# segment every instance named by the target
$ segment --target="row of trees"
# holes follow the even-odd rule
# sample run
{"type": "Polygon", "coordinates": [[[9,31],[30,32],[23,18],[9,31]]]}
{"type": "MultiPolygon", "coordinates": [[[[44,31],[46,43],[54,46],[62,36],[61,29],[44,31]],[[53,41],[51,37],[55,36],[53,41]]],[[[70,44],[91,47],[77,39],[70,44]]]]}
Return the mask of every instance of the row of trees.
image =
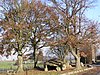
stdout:
{"type": "Polygon", "coordinates": [[[42,3],[41,1],[37,0],[1,0],[2,4],[0,6],[3,10],[0,12],[5,15],[3,16],[0,22],[0,25],[4,31],[3,36],[3,40],[1,41],[1,45],[2,45],[0,49],[1,54],[2,54],[6,51],[7,54],[11,54],[11,52],[14,48],[16,54],[17,53],[18,53],[18,57],[19,63],[18,71],[23,71],[23,54],[26,53],[21,51],[30,45],[33,47],[33,53],[34,67],[35,69],[38,60],[38,56],[36,55],[36,51],[37,51],[44,47],[48,47],[49,46],[52,51],[57,55],[59,59],[66,63],[66,62],[65,58],[69,51],[70,52],[71,52],[76,59],[76,68],[79,69],[81,68],[80,59],[80,55],[79,51],[82,50],[91,50],[94,45],[96,49],[99,44],[99,36],[97,26],[98,25],[100,24],[96,22],[88,20],[85,16],[84,11],[91,6],[92,2],[88,0],[63,0],[59,1],[55,0],[49,0],[50,4],[46,3],[42,3]]]}

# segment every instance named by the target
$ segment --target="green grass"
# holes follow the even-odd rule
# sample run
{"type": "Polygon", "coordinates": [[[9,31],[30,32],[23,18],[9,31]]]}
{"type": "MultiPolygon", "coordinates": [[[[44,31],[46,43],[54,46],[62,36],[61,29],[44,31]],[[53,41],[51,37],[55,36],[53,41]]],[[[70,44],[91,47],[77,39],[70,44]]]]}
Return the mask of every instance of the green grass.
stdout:
{"type": "MultiPolygon", "coordinates": [[[[13,65],[16,63],[14,62],[2,61],[0,63],[0,69],[17,69],[17,65],[13,65]]],[[[33,64],[31,63],[29,64],[23,64],[24,66],[24,68],[28,68],[32,67],[33,64]]]]}
{"type": "MultiPolygon", "coordinates": [[[[14,62],[4,61],[0,61],[0,69],[17,69],[17,65],[13,65],[16,63],[14,62]]],[[[33,68],[33,63],[25,63],[27,64],[23,64],[24,68],[33,68]]],[[[43,67],[43,64],[37,64],[37,66],[42,67],[43,67]]]]}
{"type": "MultiPolygon", "coordinates": [[[[46,72],[41,70],[37,70],[36,68],[36,70],[32,69],[33,70],[26,70],[22,73],[18,73],[14,75],[26,75],[27,72],[27,75],[59,75],[63,73],[64,72],[58,71],[50,71],[46,72]]],[[[6,62],[3,61],[1,62],[0,63],[0,69],[2,70],[3,69],[7,69],[5,70],[10,69],[17,69],[17,66],[13,65],[16,63],[14,62],[8,62],[4,61],[6,62]]],[[[29,62],[31,63],[27,63],[23,64],[24,66],[24,68],[33,68],[33,63],[29,62]]],[[[38,64],[36,65],[40,67],[43,68],[43,64],[42,63],[40,63],[38,64]]],[[[75,75],[75,74],[74,73],[74,75],[75,75]]]]}
{"type": "Polygon", "coordinates": [[[9,62],[1,61],[0,64],[0,69],[12,69],[17,67],[15,66],[13,66],[14,62],[9,62]]]}
{"type": "MultiPolygon", "coordinates": [[[[57,72],[53,71],[48,72],[36,70],[27,70],[28,75],[60,75],[59,72],[55,71],[57,72]]],[[[3,69],[17,69],[17,66],[12,65],[16,62],[8,62],[4,61],[6,62],[2,61],[0,63],[0,67],[1,71],[3,69]]],[[[28,68],[33,67],[33,63],[26,63],[28,64],[23,64],[25,68],[30,67],[28,68]]],[[[25,73],[18,73],[14,75],[26,75],[26,71],[23,72],[25,73]]],[[[39,67],[43,67],[43,64],[39,63],[41,64],[38,64],[39,67]]]]}

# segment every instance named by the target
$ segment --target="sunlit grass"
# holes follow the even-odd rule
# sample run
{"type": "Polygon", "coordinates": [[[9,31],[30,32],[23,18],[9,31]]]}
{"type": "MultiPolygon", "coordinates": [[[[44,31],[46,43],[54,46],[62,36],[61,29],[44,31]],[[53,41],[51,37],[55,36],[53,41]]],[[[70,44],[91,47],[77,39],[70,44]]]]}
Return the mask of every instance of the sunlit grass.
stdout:
{"type": "MultiPolygon", "coordinates": [[[[0,70],[7,69],[18,69],[16,68],[19,66],[15,65],[15,60],[14,62],[12,61],[13,62],[5,61],[1,61],[0,64],[0,70]]],[[[24,68],[29,68],[33,66],[32,62],[31,64],[27,63],[28,64],[23,64],[24,68]]]]}
{"type": "MultiPolygon", "coordinates": [[[[7,69],[17,69],[17,65],[13,65],[17,62],[13,61],[0,61],[0,70],[7,69]]],[[[23,63],[24,69],[32,69],[33,67],[33,63],[23,63]]],[[[39,63],[40,64],[36,64],[38,65],[36,66],[43,67],[43,64],[39,63]]]]}
{"type": "Polygon", "coordinates": [[[1,61],[0,64],[0,69],[15,69],[17,67],[13,65],[15,62],[11,62],[1,61]]]}

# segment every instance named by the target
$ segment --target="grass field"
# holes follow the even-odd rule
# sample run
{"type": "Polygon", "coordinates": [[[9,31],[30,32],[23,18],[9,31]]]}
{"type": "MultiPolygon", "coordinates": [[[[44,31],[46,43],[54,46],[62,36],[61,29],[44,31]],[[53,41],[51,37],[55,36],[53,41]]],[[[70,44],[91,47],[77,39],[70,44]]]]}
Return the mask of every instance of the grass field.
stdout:
{"type": "MultiPolygon", "coordinates": [[[[16,63],[12,61],[0,61],[0,70],[6,69],[4,70],[9,69],[17,69],[17,65],[13,65],[16,63]]],[[[32,68],[33,67],[33,63],[26,63],[28,64],[23,64],[24,66],[24,68],[32,68]]]]}
{"type": "Polygon", "coordinates": [[[1,61],[0,64],[0,69],[12,69],[17,67],[12,65],[16,62],[11,62],[1,61]]]}
{"type": "MultiPolygon", "coordinates": [[[[17,69],[17,65],[13,65],[15,64],[15,61],[0,61],[0,70],[7,69],[17,69]]],[[[23,62],[24,68],[25,69],[32,69],[33,67],[33,63],[29,61],[30,62],[24,63],[23,62]]],[[[39,63],[36,65],[43,68],[43,64],[41,63],[39,63]]]]}
{"type": "MultiPolygon", "coordinates": [[[[66,73],[70,71],[72,71],[72,69],[68,70],[70,69],[68,69],[64,71],[58,71],[54,70],[48,71],[47,72],[42,70],[36,69],[27,70],[29,69],[25,70],[26,71],[19,73],[14,74],[16,75],[61,75],[62,73],[66,73]]],[[[7,62],[1,61],[3,62],[0,62],[0,75],[7,75],[6,71],[5,73],[3,72],[1,72],[2,69],[8,70],[11,69],[9,70],[13,69],[17,69],[17,66],[13,65],[16,63],[14,62],[7,62]]],[[[27,63],[23,64],[24,66],[24,68],[33,68],[33,63],[29,62],[31,63],[27,63]]],[[[39,63],[38,66],[43,68],[43,64],[39,63]]]]}
{"type": "MultiPolygon", "coordinates": [[[[34,70],[25,70],[24,72],[20,73],[16,73],[16,75],[59,75],[59,73],[55,71],[51,71],[47,72],[36,69],[32,69],[34,70]]],[[[13,65],[16,63],[14,62],[1,61],[0,64],[0,71],[2,70],[6,70],[17,69],[17,66],[13,65]]],[[[31,68],[33,67],[33,65],[32,67],[33,63],[25,63],[27,64],[23,64],[25,68],[29,68],[27,67],[31,68]]],[[[43,67],[43,64],[38,64],[39,67],[43,67]]],[[[3,73],[0,72],[0,75],[5,75],[7,74],[3,73]]]]}

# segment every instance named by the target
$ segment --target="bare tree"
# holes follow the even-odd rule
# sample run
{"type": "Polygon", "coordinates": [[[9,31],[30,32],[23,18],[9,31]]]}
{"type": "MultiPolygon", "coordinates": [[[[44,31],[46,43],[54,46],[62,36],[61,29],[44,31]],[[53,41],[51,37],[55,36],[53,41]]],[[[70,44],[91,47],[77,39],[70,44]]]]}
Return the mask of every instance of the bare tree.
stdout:
{"type": "MultiPolygon", "coordinates": [[[[83,24],[82,23],[82,19],[85,19],[83,18],[84,14],[84,11],[91,6],[92,1],[91,3],[91,1],[83,0],[63,0],[59,1],[55,0],[49,0],[53,3],[52,6],[54,9],[55,7],[55,11],[57,15],[58,17],[59,15],[59,19],[56,25],[57,27],[57,25],[61,26],[59,30],[60,30],[63,36],[61,37],[60,42],[58,41],[57,40],[55,44],[59,44],[60,43],[66,45],[68,49],[65,50],[68,50],[75,56],[76,60],[76,65],[77,69],[80,69],[81,67],[80,60],[80,56],[79,52],[80,48],[79,49],[80,43],[83,39],[81,39],[82,36],[80,35],[82,32],[81,28],[83,24]]],[[[56,28],[55,29],[56,31],[56,28]]]]}
{"type": "Polygon", "coordinates": [[[14,43],[13,44],[11,43],[13,47],[14,49],[15,47],[16,52],[18,52],[22,57],[22,53],[21,52],[24,47],[28,44],[29,44],[29,40],[31,43],[32,48],[33,46],[33,53],[34,67],[35,69],[38,59],[38,54],[36,54],[41,48],[45,46],[46,42],[44,40],[45,38],[48,34],[48,24],[47,26],[48,20],[47,12],[49,8],[50,7],[46,7],[46,5],[43,5],[41,1],[35,0],[30,1],[26,0],[27,1],[21,0],[17,1],[17,0],[13,1],[8,1],[11,2],[11,6],[10,3],[9,6],[10,6],[8,12],[7,11],[3,14],[5,14],[5,19],[1,21],[1,24],[4,28],[6,32],[5,35],[6,35],[6,39],[9,39],[10,40],[9,43],[10,45],[11,40],[12,39],[14,43]]]}
{"type": "Polygon", "coordinates": [[[23,71],[23,55],[22,51],[27,45],[30,39],[31,33],[30,31],[31,27],[30,23],[28,21],[29,5],[28,7],[29,4],[28,1],[21,0],[20,2],[16,0],[12,1],[12,0],[8,1],[4,1],[3,3],[7,5],[8,7],[9,5],[9,9],[6,8],[7,7],[2,5],[2,9],[3,8],[5,12],[4,15],[5,17],[2,21],[1,19],[1,24],[0,24],[4,30],[5,34],[3,36],[3,40],[4,38],[3,44],[7,44],[9,49],[5,50],[8,52],[8,51],[11,52],[14,47],[16,53],[17,52],[18,54],[18,71],[23,71]],[[8,4],[5,3],[7,2],[8,4]],[[7,11],[5,10],[7,9],[7,11]]]}

